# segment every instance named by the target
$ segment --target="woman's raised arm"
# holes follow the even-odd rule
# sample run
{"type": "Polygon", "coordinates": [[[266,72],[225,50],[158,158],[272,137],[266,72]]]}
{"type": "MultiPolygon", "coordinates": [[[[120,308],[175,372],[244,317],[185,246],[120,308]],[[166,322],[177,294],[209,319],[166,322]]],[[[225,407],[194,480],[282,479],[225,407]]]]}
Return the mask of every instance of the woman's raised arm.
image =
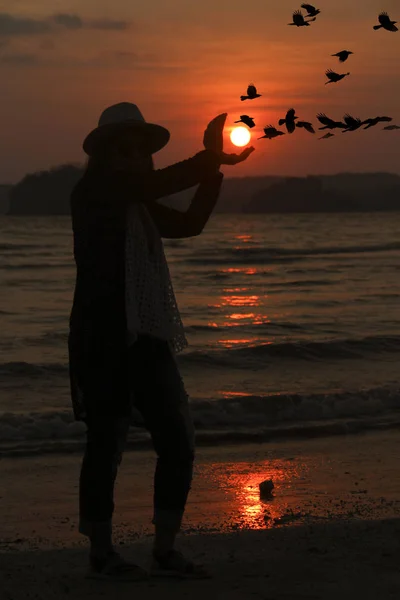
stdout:
{"type": "Polygon", "coordinates": [[[190,206],[186,212],[179,211],[154,202],[147,205],[148,210],[154,221],[160,233],[161,237],[174,239],[191,237],[199,235],[203,230],[210,217],[218,199],[223,179],[223,174],[219,172],[201,182],[195,194],[190,206]]]}
{"type": "Polygon", "coordinates": [[[103,181],[105,186],[116,199],[128,203],[141,203],[148,204],[166,196],[177,193],[197,185],[203,180],[207,179],[219,171],[220,157],[212,150],[203,150],[191,158],[162,169],[154,170],[144,173],[138,173],[123,171],[115,171],[104,176],[103,181]]]}

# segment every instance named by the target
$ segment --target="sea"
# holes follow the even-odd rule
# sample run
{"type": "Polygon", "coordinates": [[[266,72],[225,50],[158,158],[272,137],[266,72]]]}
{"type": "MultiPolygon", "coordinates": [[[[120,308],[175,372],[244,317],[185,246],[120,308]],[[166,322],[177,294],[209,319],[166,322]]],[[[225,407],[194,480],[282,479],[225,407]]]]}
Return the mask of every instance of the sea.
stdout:
{"type": "MultiPolygon", "coordinates": [[[[215,445],[358,433],[373,429],[400,427],[400,213],[373,213],[266,215],[214,214],[200,237],[164,241],[175,290],[190,346],[177,357],[190,399],[198,443],[215,445]]],[[[85,426],[73,420],[69,390],[67,344],[68,325],[75,280],[70,217],[0,216],[0,457],[11,457],[80,451],[85,441],[85,426]]],[[[149,446],[149,437],[138,419],[133,422],[128,443],[132,448],[149,446]]]]}

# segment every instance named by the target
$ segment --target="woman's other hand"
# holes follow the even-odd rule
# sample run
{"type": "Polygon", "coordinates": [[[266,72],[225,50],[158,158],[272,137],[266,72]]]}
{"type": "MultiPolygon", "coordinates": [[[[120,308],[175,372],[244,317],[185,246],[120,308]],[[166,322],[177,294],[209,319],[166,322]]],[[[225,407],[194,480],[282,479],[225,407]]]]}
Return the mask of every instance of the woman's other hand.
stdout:
{"type": "Polygon", "coordinates": [[[248,158],[248,156],[256,149],[253,147],[248,147],[239,154],[229,154],[221,153],[221,165],[235,165],[244,161],[248,158]]]}
{"type": "Polygon", "coordinates": [[[204,133],[203,142],[205,149],[213,151],[220,155],[223,153],[223,131],[227,117],[227,113],[223,113],[211,120],[206,129],[204,133]]]}
{"type": "Polygon", "coordinates": [[[248,157],[255,149],[254,147],[249,147],[245,149],[239,154],[227,154],[223,152],[223,131],[228,113],[222,113],[213,119],[208,125],[204,133],[203,143],[206,149],[216,152],[220,157],[220,165],[235,165],[246,160],[248,157]]]}

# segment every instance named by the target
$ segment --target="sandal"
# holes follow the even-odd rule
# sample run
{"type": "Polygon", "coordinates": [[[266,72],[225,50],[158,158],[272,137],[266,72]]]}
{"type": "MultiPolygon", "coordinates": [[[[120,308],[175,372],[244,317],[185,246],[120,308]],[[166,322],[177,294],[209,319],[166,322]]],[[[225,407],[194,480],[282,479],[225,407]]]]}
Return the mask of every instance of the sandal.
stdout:
{"type": "Polygon", "coordinates": [[[90,557],[90,566],[85,578],[94,579],[122,581],[143,581],[148,579],[148,573],[142,568],[134,564],[124,560],[117,552],[112,551],[106,558],[102,559],[94,557],[90,557]]]}
{"type": "Polygon", "coordinates": [[[151,576],[158,577],[174,577],[182,579],[206,579],[211,578],[211,574],[201,565],[194,563],[186,558],[179,552],[175,550],[172,550],[162,556],[154,552],[153,555],[153,561],[150,572],[151,576]]]}

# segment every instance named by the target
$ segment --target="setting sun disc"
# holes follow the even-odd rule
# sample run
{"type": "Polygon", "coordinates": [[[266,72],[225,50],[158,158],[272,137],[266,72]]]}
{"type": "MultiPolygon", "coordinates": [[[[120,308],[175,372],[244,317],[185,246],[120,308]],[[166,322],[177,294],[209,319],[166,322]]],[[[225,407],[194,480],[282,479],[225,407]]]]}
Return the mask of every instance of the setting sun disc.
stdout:
{"type": "Polygon", "coordinates": [[[236,146],[241,147],[247,145],[251,139],[251,135],[248,129],[240,126],[241,127],[236,127],[232,129],[230,136],[231,142],[236,146]]]}

